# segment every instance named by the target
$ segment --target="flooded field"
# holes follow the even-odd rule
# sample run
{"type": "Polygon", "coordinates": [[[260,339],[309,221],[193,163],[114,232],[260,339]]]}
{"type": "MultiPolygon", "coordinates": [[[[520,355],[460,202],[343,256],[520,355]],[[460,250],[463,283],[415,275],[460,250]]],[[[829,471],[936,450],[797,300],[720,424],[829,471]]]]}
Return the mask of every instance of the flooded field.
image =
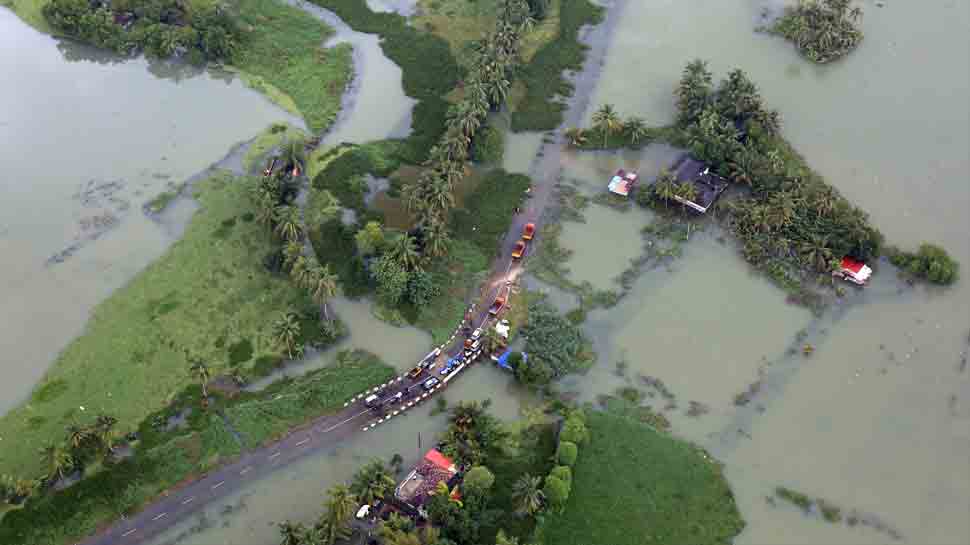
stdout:
{"type": "Polygon", "coordinates": [[[300,123],[230,76],[199,71],[179,64],[123,59],[70,42],[55,40],[28,27],[6,8],[0,8],[0,71],[6,83],[0,89],[0,160],[5,174],[0,178],[0,249],[4,256],[0,280],[0,341],[5,379],[0,387],[0,412],[23,400],[60,350],[82,329],[91,309],[164,251],[179,228],[149,219],[142,211],[142,205],[223,157],[234,144],[249,138],[274,121],[300,123]]]}
{"type": "MultiPolygon", "coordinates": [[[[705,446],[724,462],[748,526],[736,543],[884,543],[895,539],[912,543],[964,543],[970,538],[966,517],[970,504],[970,379],[966,367],[970,321],[970,284],[965,279],[946,291],[898,282],[889,264],[883,264],[872,286],[860,293],[855,290],[820,319],[784,303],[784,295],[748,270],[733,249],[703,235],[693,238],[669,272],[649,271],[616,309],[591,313],[586,328],[597,344],[601,361],[589,374],[566,385],[586,399],[636,381],[639,374],[661,379],[677,399],[678,408],[668,412],[678,433],[705,446]],[[828,524],[781,503],[774,507],[764,499],[780,484],[869,515],[882,524],[828,524]],[[693,419],[683,416],[688,400],[703,402],[711,412],[693,419]],[[743,407],[734,406],[733,398],[756,380],[758,393],[743,407]],[[617,376],[615,362],[625,360],[627,379],[617,376]],[[805,343],[816,349],[808,358],[800,352],[805,343]]],[[[717,78],[733,67],[744,68],[760,86],[767,103],[781,110],[784,133],[809,162],[847,197],[867,210],[890,241],[909,247],[925,240],[941,243],[963,264],[970,263],[970,222],[965,211],[970,202],[970,118],[968,69],[963,59],[970,43],[970,8],[959,3],[865,5],[865,42],[846,61],[819,68],[800,59],[789,44],[754,32],[764,2],[627,2],[592,103],[614,103],[623,115],[641,115],[653,123],[667,123],[674,117],[672,90],[686,61],[696,57],[708,59],[717,78]]],[[[610,158],[565,158],[566,174],[602,187],[609,170],[632,163],[628,152],[610,158]]],[[[613,270],[578,253],[568,265],[585,279],[601,270],[599,282],[608,282],[613,270]]],[[[582,241],[579,228],[566,227],[563,244],[571,247],[582,241]]],[[[631,216],[625,230],[634,234],[638,224],[631,216]]],[[[627,249],[610,243],[616,258],[627,249]]],[[[596,231],[596,222],[580,228],[596,231]]],[[[625,229],[613,222],[610,231],[625,229]]]]}

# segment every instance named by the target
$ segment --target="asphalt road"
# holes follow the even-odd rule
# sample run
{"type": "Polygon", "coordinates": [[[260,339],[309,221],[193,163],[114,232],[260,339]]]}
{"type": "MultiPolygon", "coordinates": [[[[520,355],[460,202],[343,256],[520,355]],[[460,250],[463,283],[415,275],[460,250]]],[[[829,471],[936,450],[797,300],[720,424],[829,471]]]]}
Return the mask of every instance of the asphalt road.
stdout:
{"type": "MultiPolygon", "coordinates": [[[[85,545],[133,545],[145,542],[197,511],[203,506],[235,491],[248,481],[254,480],[311,453],[330,448],[356,433],[379,433],[380,426],[435,394],[426,392],[419,385],[430,376],[426,373],[414,380],[401,376],[384,385],[382,397],[406,391],[402,404],[389,407],[382,417],[364,406],[362,394],[349,401],[344,408],[335,414],[319,418],[293,431],[276,443],[245,453],[236,461],[166,493],[137,514],[117,522],[79,543],[85,545]]],[[[488,307],[499,293],[510,289],[522,272],[521,262],[512,260],[511,252],[527,223],[534,223],[539,228],[562,172],[564,128],[581,125],[600,70],[610,31],[620,10],[609,9],[605,22],[584,32],[584,42],[591,44],[583,70],[570,78],[576,89],[565,113],[565,121],[552,135],[552,140],[544,144],[530,170],[534,183],[520,214],[515,216],[502,244],[500,253],[493,263],[492,272],[477,295],[468,302],[474,313],[472,328],[491,325],[488,307]]],[[[443,358],[463,351],[464,338],[461,334],[461,324],[456,324],[455,334],[442,348],[443,358]]],[[[534,239],[527,249],[526,258],[540,241],[534,239]]],[[[432,373],[443,380],[436,367],[432,373]]],[[[452,374],[456,380],[461,371],[452,374]]],[[[509,297],[510,304],[517,304],[509,297]]]]}

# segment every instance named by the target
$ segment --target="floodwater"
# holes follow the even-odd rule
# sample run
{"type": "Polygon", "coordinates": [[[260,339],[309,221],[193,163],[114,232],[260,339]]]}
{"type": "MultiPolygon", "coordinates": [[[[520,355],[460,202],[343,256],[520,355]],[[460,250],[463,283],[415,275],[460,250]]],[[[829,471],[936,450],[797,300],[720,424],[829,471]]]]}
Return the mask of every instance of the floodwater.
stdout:
{"type": "Polygon", "coordinates": [[[0,86],[0,153],[3,175],[0,179],[0,248],[4,265],[0,270],[0,347],[5,378],[0,385],[0,412],[21,402],[69,340],[80,333],[91,309],[165,250],[179,229],[147,217],[141,208],[148,200],[189,178],[226,154],[233,144],[253,136],[273,121],[300,123],[228,75],[202,72],[180,64],[121,59],[68,41],[55,40],[32,29],[5,8],[0,8],[0,70],[5,83],[0,86]]]}
{"type": "MultiPolygon", "coordinates": [[[[767,103],[781,111],[785,135],[819,173],[871,216],[890,241],[909,248],[925,240],[940,243],[963,265],[965,278],[947,290],[903,284],[885,262],[870,287],[850,294],[820,318],[784,303],[784,294],[750,272],[727,240],[723,246],[715,232],[698,234],[685,247],[685,254],[666,269],[647,271],[617,308],[591,313],[585,329],[596,342],[601,361],[589,374],[564,385],[586,400],[628,384],[652,392],[637,375],[659,378],[675,397],[677,407],[667,411],[677,433],[704,446],[723,462],[748,526],[735,543],[891,543],[893,530],[907,543],[967,543],[970,539],[970,375],[965,362],[970,346],[970,286],[965,273],[970,264],[970,157],[970,69],[965,58],[970,46],[970,6],[961,2],[863,4],[865,42],[844,61],[818,68],[799,58],[788,43],[753,32],[763,7],[778,7],[776,2],[705,0],[617,2],[623,9],[587,118],[602,103],[613,103],[623,115],[640,115],[656,125],[673,120],[673,89],[687,60],[706,58],[718,78],[734,67],[743,68],[759,85],[767,103]],[[773,506],[764,499],[780,484],[878,519],[883,528],[829,524],[783,504],[773,506]],[[745,407],[734,406],[734,396],[760,380],[760,391],[745,407]],[[692,418],[684,414],[690,400],[702,403],[708,412],[692,418]],[[618,360],[627,362],[626,378],[617,375],[618,360]],[[809,357],[801,353],[805,343],[815,348],[809,357]]],[[[629,154],[615,157],[612,164],[593,154],[565,155],[566,176],[605,186],[608,170],[630,163],[629,154]]],[[[577,271],[597,271],[591,254],[579,253],[566,265],[577,271]]],[[[577,232],[566,228],[564,246],[580,242],[577,232]]],[[[600,282],[615,272],[603,266],[600,282]]],[[[631,218],[626,231],[633,235],[637,224],[631,218]]],[[[581,228],[598,229],[591,221],[581,228]]]]}
{"type": "Polygon", "coordinates": [[[353,46],[354,76],[349,92],[345,94],[342,109],[334,125],[325,136],[321,144],[328,146],[348,142],[358,143],[391,137],[404,137],[410,132],[411,111],[416,101],[404,94],[402,86],[402,70],[385,56],[380,46],[379,36],[354,31],[333,13],[303,0],[290,0],[287,2],[323,21],[335,30],[335,35],[326,42],[327,47],[346,42],[353,46]]]}

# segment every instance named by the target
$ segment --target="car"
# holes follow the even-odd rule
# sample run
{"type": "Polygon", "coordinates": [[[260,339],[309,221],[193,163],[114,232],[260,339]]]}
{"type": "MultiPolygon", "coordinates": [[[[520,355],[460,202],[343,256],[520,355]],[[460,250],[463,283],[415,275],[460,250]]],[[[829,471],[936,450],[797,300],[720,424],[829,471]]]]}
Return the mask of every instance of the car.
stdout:
{"type": "Polygon", "coordinates": [[[422,385],[426,391],[430,391],[440,383],[439,379],[435,377],[431,377],[425,381],[422,385]]]}
{"type": "Polygon", "coordinates": [[[389,404],[401,401],[404,397],[404,392],[402,391],[397,393],[386,401],[386,404],[389,404]]]}
{"type": "Polygon", "coordinates": [[[522,237],[523,240],[530,241],[533,239],[535,232],[537,226],[533,223],[527,223],[524,227],[522,237]]]}
{"type": "Polygon", "coordinates": [[[425,367],[418,365],[408,372],[407,376],[411,379],[415,379],[421,375],[424,371],[425,367]]]}
{"type": "Polygon", "coordinates": [[[498,315],[504,307],[507,300],[503,297],[497,297],[490,307],[489,310],[489,314],[494,315],[498,315]]]}
{"type": "Polygon", "coordinates": [[[526,242],[523,240],[519,240],[515,245],[512,252],[511,257],[514,259],[518,259],[522,258],[525,252],[526,246],[526,242]]]}
{"type": "Polygon", "coordinates": [[[365,405],[368,407],[373,407],[377,405],[380,399],[380,398],[377,394],[373,394],[365,398],[365,405]]]}

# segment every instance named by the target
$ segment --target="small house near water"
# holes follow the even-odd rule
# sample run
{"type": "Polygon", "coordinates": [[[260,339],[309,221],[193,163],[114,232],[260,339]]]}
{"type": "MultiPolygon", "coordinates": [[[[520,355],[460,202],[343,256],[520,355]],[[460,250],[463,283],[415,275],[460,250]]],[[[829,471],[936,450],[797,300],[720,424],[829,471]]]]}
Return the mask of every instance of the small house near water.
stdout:
{"type": "Polygon", "coordinates": [[[677,196],[672,197],[677,201],[701,213],[706,213],[729,184],[727,180],[713,172],[708,165],[685,154],[674,165],[672,170],[678,183],[688,182],[693,184],[696,191],[696,197],[690,200],[677,196]]]}
{"type": "Polygon", "coordinates": [[[638,180],[638,174],[634,172],[627,172],[620,168],[611,179],[608,186],[610,192],[627,198],[638,180]]]}
{"type": "Polygon", "coordinates": [[[439,483],[444,482],[452,490],[460,479],[457,467],[453,461],[436,449],[430,449],[416,466],[398,486],[395,490],[395,498],[409,506],[420,511],[429,498],[436,489],[439,483]]]}

